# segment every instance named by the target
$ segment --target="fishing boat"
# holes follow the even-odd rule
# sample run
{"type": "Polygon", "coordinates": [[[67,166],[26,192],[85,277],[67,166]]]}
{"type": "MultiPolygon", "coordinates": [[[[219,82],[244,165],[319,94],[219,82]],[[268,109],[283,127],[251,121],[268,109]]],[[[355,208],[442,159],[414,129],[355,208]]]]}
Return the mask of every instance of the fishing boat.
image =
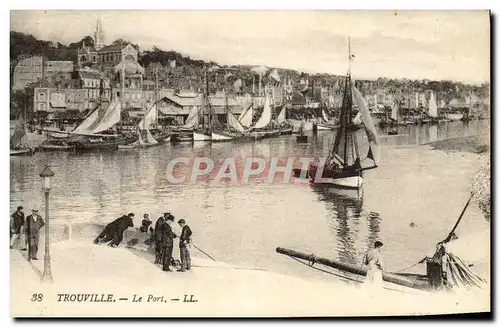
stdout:
{"type": "Polygon", "coordinates": [[[337,128],[339,127],[332,122],[330,122],[330,119],[327,114],[324,108],[322,110],[322,116],[323,122],[318,122],[316,127],[317,131],[329,131],[337,128]]]}
{"type": "Polygon", "coordinates": [[[445,118],[449,119],[449,121],[454,121],[461,120],[465,117],[464,116],[461,112],[457,111],[453,111],[455,112],[446,113],[445,116],[445,118]]]}
{"type": "Polygon", "coordinates": [[[350,41],[349,44],[349,66],[346,77],[339,124],[332,148],[326,162],[315,162],[310,165],[308,171],[308,176],[312,184],[322,184],[350,188],[361,188],[363,181],[363,171],[369,169],[377,168],[370,143],[377,143],[377,137],[366,102],[360,92],[355,86],[351,78],[351,64],[350,41]],[[362,167],[356,135],[357,131],[352,128],[358,118],[353,118],[354,114],[354,107],[353,100],[355,100],[359,111],[357,115],[362,122],[370,144],[368,151],[367,157],[373,161],[373,165],[369,167],[362,167]]]}
{"type": "Polygon", "coordinates": [[[121,102],[116,98],[109,103],[101,100],[96,106],[74,130],[70,132],[64,131],[60,131],[46,130],[50,138],[57,139],[75,147],[76,151],[99,150],[113,150],[117,149],[119,144],[126,144],[131,142],[130,138],[123,135],[117,134],[112,130],[116,124],[120,121],[122,107],[121,102]]]}
{"type": "Polygon", "coordinates": [[[279,129],[270,128],[269,126],[271,122],[272,113],[270,93],[269,91],[266,91],[263,110],[261,115],[257,122],[245,133],[256,139],[263,138],[277,137],[281,134],[279,129]]]}
{"type": "Polygon", "coordinates": [[[438,123],[440,119],[438,117],[438,108],[436,100],[434,94],[434,92],[431,92],[430,101],[429,99],[428,116],[430,118],[428,118],[431,123],[438,123]]]}
{"type": "Polygon", "coordinates": [[[75,146],[73,145],[67,144],[66,142],[56,141],[51,141],[42,144],[39,146],[39,150],[47,152],[52,151],[71,151],[75,150],[75,146]]]}
{"type": "MultiPolygon", "coordinates": [[[[446,238],[438,243],[435,248],[424,255],[422,259],[410,266],[397,272],[382,272],[383,288],[386,289],[411,293],[424,294],[433,291],[453,291],[460,288],[470,289],[474,288],[484,288],[488,278],[478,271],[474,271],[475,265],[482,260],[471,254],[470,247],[474,242],[488,237],[489,231],[468,237],[459,238],[455,235],[455,231],[459,224],[471,200],[471,195],[454,226],[446,238]],[[407,273],[403,272],[419,264],[425,264],[425,274],[419,273],[407,273]]],[[[359,276],[366,276],[367,272],[366,266],[323,257],[286,248],[278,247],[276,252],[293,258],[301,263],[312,267],[316,264],[331,268],[330,270],[317,269],[347,281],[361,283],[359,276]]],[[[489,242],[480,242],[482,252],[489,253],[489,242]]],[[[474,253],[481,253],[477,249],[474,253]]]]}
{"type": "MultiPolygon", "coordinates": [[[[155,146],[161,144],[156,138],[154,138],[150,130],[150,126],[153,124],[157,124],[158,112],[157,106],[158,102],[157,100],[150,108],[139,122],[136,127],[137,136],[137,140],[127,144],[119,144],[118,147],[119,149],[142,148],[155,146]]],[[[164,138],[170,137],[167,134],[164,138]]]]}
{"type": "Polygon", "coordinates": [[[28,138],[28,134],[26,120],[26,112],[23,116],[19,121],[14,130],[13,134],[10,138],[10,156],[18,156],[31,155],[34,153],[34,149],[29,145],[28,138]]]}

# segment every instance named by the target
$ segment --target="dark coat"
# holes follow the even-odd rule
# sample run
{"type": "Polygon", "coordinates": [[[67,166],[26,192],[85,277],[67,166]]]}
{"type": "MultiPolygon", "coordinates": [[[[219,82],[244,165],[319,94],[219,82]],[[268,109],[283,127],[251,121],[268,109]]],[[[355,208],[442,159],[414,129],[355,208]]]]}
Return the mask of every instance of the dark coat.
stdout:
{"type": "Polygon", "coordinates": [[[41,228],[45,226],[44,220],[43,220],[41,216],[38,216],[38,218],[35,222],[33,215],[28,215],[26,219],[27,228],[26,229],[26,235],[29,240],[38,243],[39,237],[39,232],[41,228]]]}
{"type": "Polygon", "coordinates": [[[129,227],[133,227],[133,222],[132,218],[128,217],[121,217],[106,225],[106,226],[103,232],[103,234],[107,235],[114,236],[118,234],[123,234],[124,231],[129,227]]]}
{"type": "Polygon", "coordinates": [[[162,246],[165,247],[172,247],[173,245],[173,239],[176,237],[168,223],[164,223],[161,228],[161,239],[160,241],[162,246]]]}
{"type": "Polygon", "coordinates": [[[18,234],[21,232],[21,228],[25,223],[25,217],[23,212],[21,212],[15,211],[11,216],[12,219],[11,232],[18,234]]]}
{"type": "Polygon", "coordinates": [[[187,243],[188,244],[192,242],[191,241],[192,232],[189,226],[187,225],[183,226],[183,227],[181,232],[179,246],[181,247],[185,247],[187,243]]]}
{"type": "Polygon", "coordinates": [[[159,217],[155,224],[155,230],[154,228],[155,237],[156,241],[160,242],[162,237],[162,228],[165,223],[165,219],[162,215],[161,217],[159,217]]]}

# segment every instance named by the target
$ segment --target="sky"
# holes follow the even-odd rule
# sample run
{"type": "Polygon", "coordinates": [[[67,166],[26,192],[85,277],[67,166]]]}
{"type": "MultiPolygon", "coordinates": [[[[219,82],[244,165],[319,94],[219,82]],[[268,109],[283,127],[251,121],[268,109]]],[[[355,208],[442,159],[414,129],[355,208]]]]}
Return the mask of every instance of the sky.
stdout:
{"type": "Polygon", "coordinates": [[[174,50],[197,59],[212,60],[222,64],[246,64],[285,68],[314,73],[345,74],[347,68],[348,46],[348,35],[351,39],[351,48],[355,56],[352,71],[354,77],[374,79],[379,77],[462,81],[466,83],[490,82],[490,32],[489,13],[485,11],[312,11],[11,11],[11,30],[31,34],[40,39],[60,42],[66,44],[79,41],[85,35],[92,36],[98,17],[102,22],[106,43],[122,38],[139,45],[143,51],[156,46],[164,50],[174,50]]]}

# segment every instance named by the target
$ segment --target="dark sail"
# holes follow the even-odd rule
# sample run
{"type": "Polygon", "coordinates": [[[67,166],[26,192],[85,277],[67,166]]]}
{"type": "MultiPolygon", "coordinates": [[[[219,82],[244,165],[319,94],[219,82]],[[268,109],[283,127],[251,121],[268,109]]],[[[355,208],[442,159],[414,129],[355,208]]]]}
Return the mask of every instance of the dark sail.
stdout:
{"type": "Polygon", "coordinates": [[[350,144],[352,140],[351,134],[349,130],[351,124],[352,118],[352,100],[351,85],[350,75],[347,75],[346,79],[339,124],[340,124],[336,134],[332,151],[330,156],[333,156],[341,160],[342,164],[347,167],[348,161],[350,150],[350,144]]]}

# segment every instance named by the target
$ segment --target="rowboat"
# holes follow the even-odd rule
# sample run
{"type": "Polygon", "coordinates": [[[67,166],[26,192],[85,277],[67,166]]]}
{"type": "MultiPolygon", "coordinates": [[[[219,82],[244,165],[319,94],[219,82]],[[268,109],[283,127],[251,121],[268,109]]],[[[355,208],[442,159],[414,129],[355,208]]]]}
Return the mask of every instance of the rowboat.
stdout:
{"type": "Polygon", "coordinates": [[[31,155],[33,154],[33,150],[28,148],[24,149],[10,149],[10,156],[18,156],[31,155]]]}

